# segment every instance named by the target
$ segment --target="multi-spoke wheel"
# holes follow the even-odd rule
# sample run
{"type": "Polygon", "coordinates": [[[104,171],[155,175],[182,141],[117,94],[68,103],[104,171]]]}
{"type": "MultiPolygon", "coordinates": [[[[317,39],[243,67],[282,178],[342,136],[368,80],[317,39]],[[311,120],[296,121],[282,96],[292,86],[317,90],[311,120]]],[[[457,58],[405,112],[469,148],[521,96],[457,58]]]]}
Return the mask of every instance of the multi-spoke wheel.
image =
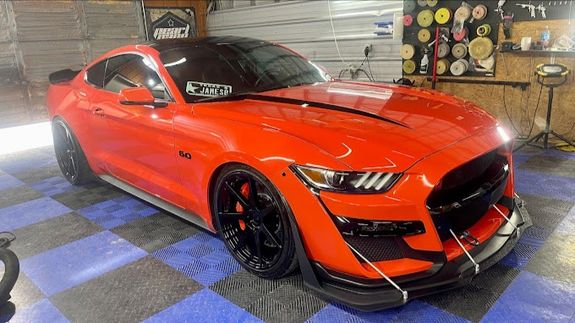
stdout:
{"type": "Polygon", "coordinates": [[[230,251],[233,255],[245,268],[261,277],[272,278],[278,278],[286,275],[295,269],[297,263],[287,207],[276,188],[260,173],[244,165],[231,165],[222,170],[217,180],[213,197],[213,208],[216,228],[230,251]]]}
{"type": "Polygon", "coordinates": [[[52,133],[55,152],[58,164],[63,175],[69,182],[76,185],[84,183],[91,179],[91,171],[81,148],[72,132],[65,122],[61,118],[56,118],[52,123],[52,133]]]}

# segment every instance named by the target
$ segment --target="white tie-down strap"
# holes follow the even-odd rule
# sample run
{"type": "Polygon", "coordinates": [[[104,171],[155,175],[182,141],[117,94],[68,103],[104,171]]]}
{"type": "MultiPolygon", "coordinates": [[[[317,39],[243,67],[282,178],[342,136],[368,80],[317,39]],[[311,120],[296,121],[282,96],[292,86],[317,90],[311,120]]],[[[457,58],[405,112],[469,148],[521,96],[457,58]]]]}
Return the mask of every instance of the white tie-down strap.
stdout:
{"type": "Polygon", "coordinates": [[[510,219],[495,205],[493,205],[493,207],[507,222],[511,224],[516,231],[517,236],[521,235],[520,234],[520,228],[518,227],[510,221],[510,219]]]}
{"type": "Polygon", "coordinates": [[[449,229],[449,231],[453,237],[456,242],[460,247],[466,255],[470,261],[474,264],[475,272],[475,274],[478,274],[480,270],[479,264],[477,263],[465,248],[461,242],[460,243],[459,239],[452,230],[453,229],[449,229]]]}
{"type": "Polygon", "coordinates": [[[386,280],[396,289],[400,292],[402,293],[404,303],[407,302],[408,296],[408,292],[402,289],[392,280],[371,262],[360,253],[353,247],[348,243],[346,242],[347,246],[363,260],[386,280]]]}

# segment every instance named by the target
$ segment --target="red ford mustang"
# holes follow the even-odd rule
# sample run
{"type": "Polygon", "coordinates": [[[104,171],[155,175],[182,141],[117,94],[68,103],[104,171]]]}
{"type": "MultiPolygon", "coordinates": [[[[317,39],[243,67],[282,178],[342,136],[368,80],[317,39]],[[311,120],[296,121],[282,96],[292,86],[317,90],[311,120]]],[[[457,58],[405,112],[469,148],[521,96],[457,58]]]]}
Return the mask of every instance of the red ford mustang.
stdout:
{"type": "Polygon", "coordinates": [[[65,70],[51,74],[47,102],[53,125],[54,145],[61,171],[72,184],[80,184],[95,176],[202,227],[219,234],[235,258],[249,271],[264,278],[279,278],[299,267],[308,286],[321,294],[362,310],[375,310],[400,305],[413,298],[461,286],[509,252],[518,239],[521,230],[530,224],[529,216],[515,194],[511,152],[513,141],[490,115],[466,101],[434,91],[397,86],[332,80],[322,68],[285,47],[259,40],[234,37],[212,37],[188,41],[170,41],[121,47],[104,55],[80,71],[65,70]]]}

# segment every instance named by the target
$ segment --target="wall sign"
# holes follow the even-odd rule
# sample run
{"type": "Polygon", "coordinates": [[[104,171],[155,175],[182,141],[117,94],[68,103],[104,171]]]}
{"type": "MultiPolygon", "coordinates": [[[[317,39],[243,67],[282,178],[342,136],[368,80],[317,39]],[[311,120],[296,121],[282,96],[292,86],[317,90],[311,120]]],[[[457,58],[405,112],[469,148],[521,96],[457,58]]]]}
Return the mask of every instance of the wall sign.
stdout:
{"type": "Polygon", "coordinates": [[[152,37],[157,40],[162,39],[173,39],[186,38],[190,37],[190,24],[184,20],[175,15],[171,12],[167,12],[167,13],[157,20],[153,22],[152,27],[152,37]]]}
{"type": "Polygon", "coordinates": [[[151,40],[172,39],[193,38],[197,36],[197,30],[196,25],[195,12],[193,8],[180,9],[162,8],[150,8],[146,7],[146,20],[148,28],[147,37],[151,40]]]}

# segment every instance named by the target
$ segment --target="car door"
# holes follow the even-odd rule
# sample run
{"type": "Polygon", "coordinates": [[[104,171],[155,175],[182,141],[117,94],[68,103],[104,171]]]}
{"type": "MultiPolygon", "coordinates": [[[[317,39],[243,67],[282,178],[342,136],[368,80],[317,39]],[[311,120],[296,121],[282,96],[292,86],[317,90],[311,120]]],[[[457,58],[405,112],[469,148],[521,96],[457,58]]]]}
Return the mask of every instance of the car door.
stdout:
{"type": "Polygon", "coordinates": [[[65,121],[76,124],[70,124],[75,131],[75,134],[84,150],[93,170],[100,173],[105,167],[105,151],[101,145],[100,137],[107,132],[107,125],[105,120],[98,114],[98,110],[94,108],[93,100],[102,89],[107,59],[105,59],[94,64],[85,71],[83,81],[79,83],[75,90],[77,101],[76,108],[71,111],[75,116],[65,121]]]}
{"type": "Polygon", "coordinates": [[[181,205],[182,201],[179,193],[180,187],[174,148],[173,119],[176,110],[176,106],[162,80],[147,57],[139,54],[123,54],[109,58],[106,69],[103,90],[99,92],[93,101],[93,105],[105,119],[107,124],[106,133],[101,135],[101,144],[106,152],[106,167],[113,176],[129,184],[174,204],[181,205]],[[168,103],[166,107],[157,108],[141,105],[124,105],[119,102],[119,92],[124,88],[146,86],[158,100],[164,100],[168,103]]]}

